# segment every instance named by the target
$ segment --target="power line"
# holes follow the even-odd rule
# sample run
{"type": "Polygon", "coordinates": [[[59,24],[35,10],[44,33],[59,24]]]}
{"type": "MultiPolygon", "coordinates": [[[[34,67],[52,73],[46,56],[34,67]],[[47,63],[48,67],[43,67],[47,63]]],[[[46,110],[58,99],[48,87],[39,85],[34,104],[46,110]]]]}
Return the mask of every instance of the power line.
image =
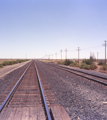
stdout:
{"type": "Polygon", "coordinates": [[[85,48],[80,48],[83,49],[87,49],[97,47],[102,45],[100,44],[98,45],[92,46],[85,48]]]}
{"type": "MultiPolygon", "coordinates": [[[[83,49],[88,49],[100,46],[102,45],[100,44],[97,45],[84,48],[80,48],[83,49]]],[[[74,49],[72,50],[67,50],[70,51],[77,51],[74,49]]]]}
{"type": "MultiPolygon", "coordinates": [[[[79,52],[80,52],[80,47],[79,49],[79,46],[77,50],[69,50],[65,49],[65,59],[67,59],[67,52],[70,51],[77,51],[78,50],[78,63],[79,61],[80,54],[79,56],[80,53],[79,52]]],[[[102,45],[100,44],[92,46],[89,46],[91,47],[81,48],[82,49],[87,49],[94,48],[102,45]]],[[[105,47],[105,64],[107,62],[106,59],[106,50],[107,42],[106,40],[104,45],[105,47]]],[[[61,62],[62,60],[62,51],[63,53],[62,49],[60,50],[61,54],[61,62]]],[[[48,59],[50,59],[51,55],[48,55],[48,59]]],[[[55,53],[56,58],[57,60],[57,53],[55,53]]],[[[98,54],[100,53],[97,53],[97,57],[98,59],[98,54]]],[[[53,58],[53,53],[52,55],[52,60],[53,58]]]]}

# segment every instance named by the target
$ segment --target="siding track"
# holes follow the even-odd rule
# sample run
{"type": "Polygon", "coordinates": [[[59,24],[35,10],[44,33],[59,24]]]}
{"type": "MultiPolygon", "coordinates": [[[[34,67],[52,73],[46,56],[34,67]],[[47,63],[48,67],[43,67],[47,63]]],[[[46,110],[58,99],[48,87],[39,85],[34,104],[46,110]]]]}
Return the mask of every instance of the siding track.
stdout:
{"type": "Polygon", "coordinates": [[[87,72],[75,69],[66,67],[61,65],[51,64],[53,63],[47,63],[47,65],[51,65],[49,66],[53,67],[66,71],[74,74],[88,79],[101,84],[107,86],[107,77],[101,76],[95,74],[87,73],[87,72]]]}

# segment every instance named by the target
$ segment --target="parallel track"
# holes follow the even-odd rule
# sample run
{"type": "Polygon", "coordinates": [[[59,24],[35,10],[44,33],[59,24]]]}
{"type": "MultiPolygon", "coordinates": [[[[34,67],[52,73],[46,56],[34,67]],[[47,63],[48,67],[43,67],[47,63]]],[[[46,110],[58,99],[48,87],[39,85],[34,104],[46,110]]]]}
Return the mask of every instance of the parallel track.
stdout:
{"type": "Polygon", "coordinates": [[[80,70],[75,69],[66,67],[64,66],[53,64],[47,63],[47,65],[51,65],[49,66],[53,67],[66,71],[70,73],[73,73],[74,74],[88,79],[101,84],[107,86],[107,77],[105,77],[93,74],[85,72],[84,72],[80,70]]]}

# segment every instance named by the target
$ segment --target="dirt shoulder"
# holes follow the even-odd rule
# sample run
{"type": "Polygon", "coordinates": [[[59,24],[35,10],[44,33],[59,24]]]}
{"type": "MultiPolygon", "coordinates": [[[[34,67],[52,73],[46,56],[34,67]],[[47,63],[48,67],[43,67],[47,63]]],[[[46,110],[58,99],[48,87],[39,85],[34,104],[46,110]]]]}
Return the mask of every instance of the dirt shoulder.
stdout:
{"type": "Polygon", "coordinates": [[[4,67],[0,69],[0,78],[15,70],[23,66],[29,62],[31,61],[27,61],[25,62],[24,62],[12,65],[4,66],[4,67]]]}

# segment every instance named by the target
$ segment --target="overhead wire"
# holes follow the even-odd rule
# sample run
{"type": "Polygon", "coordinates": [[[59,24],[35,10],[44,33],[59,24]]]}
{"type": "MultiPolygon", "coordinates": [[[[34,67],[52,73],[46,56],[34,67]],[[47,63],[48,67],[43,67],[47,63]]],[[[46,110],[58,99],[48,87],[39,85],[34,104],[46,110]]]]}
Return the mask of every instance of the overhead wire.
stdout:
{"type": "MultiPolygon", "coordinates": [[[[100,46],[102,45],[100,44],[97,45],[84,48],[81,48],[81,50],[86,49],[88,49],[100,46]]],[[[70,51],[78,51],[75,49],[71,50],[67,50],[70,51]]]]}

